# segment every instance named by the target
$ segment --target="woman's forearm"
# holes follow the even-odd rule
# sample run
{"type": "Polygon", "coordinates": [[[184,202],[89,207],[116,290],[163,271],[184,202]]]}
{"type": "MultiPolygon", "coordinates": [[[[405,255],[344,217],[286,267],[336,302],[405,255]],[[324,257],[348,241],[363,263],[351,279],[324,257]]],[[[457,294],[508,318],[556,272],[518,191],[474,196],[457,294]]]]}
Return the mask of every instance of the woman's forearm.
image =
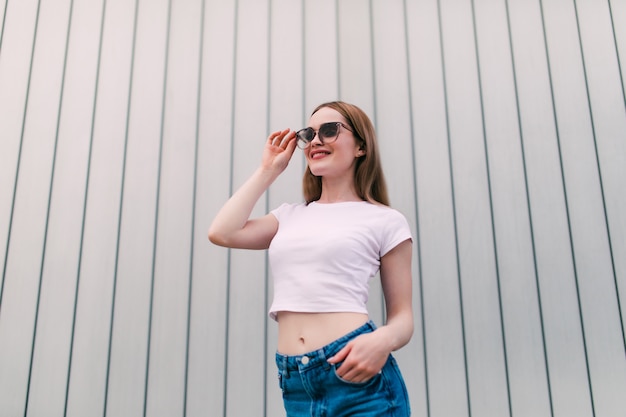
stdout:
{"type": "Polygon", "coordinates": [[[279,174],[272,171],[259,168],[253,174],[229,199],[219,211],[215,217],[209,229],[208,237],[210,241],[218,245],[227,246],[229,238],[244,228],[248,221],[254,207],[258,200],[273,182],[279,174]]]}
{"type": "Polygon", "coordinates": [[[393,317],[388,317],[387,323],[378,329],[381,330],[385,333],[390,345],[390,350],[395,351],[406,345],[410,340],[414,331],[413,317],[410,310],[406,310],[398,313],[393,317]]]}
{"type": "Polygon", "coordinates": [[[261,165],[243,185],[238,189],[218,212],[209,229],[208,236],[210,241],[220,246],[256,249],[266,248],[276,232],[277,226],[276,220],[269,215],[252,221],[249,219],[255,205],[261,196],[287,166],[296,147],[296,133],[287,128],[281,131],[275,131],[269,135],[263,153],[261,165]]]}

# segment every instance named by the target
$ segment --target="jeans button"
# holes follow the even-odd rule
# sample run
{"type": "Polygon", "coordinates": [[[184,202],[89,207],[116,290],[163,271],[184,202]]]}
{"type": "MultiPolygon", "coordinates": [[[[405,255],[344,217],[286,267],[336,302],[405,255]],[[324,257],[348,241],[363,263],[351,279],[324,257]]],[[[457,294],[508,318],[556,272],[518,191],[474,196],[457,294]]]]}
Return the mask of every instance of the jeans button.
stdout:
{"type": "Polygon", "coordinates": [[[309,358],[307,356],[303,356],[301,359],[301,363],[304,365],[307,365],[309,362],[309,358]]]}

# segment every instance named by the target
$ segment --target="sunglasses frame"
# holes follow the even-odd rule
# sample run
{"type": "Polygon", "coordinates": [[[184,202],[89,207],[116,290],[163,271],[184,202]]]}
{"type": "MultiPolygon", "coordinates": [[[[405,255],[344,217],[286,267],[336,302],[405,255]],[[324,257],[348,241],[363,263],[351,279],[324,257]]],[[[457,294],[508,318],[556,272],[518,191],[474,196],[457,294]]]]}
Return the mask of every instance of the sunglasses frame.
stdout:
{"type": "Polygon", "coordinates": [[[339,126],[343,127],[352,133],[354,131],[342,122],[336,121],[338,122],[330,122],[322,123],[317,131],[310,127],[304,128],[297,131],[296,134],[297,146],[301,149],[307,149],[315,138],[317,136],[322,144],[327,144],[334,143],[337,139],[340,133],[340,128],[339,126]],[[325,125],[334,125],[338,126],[337,130],[337,134],[332,138],[328,137],[325,138],[318,133],[325,125]],[[305,131],[312,131],[313,135],[310,140],[306,140],[303,136],[305,131]]]}

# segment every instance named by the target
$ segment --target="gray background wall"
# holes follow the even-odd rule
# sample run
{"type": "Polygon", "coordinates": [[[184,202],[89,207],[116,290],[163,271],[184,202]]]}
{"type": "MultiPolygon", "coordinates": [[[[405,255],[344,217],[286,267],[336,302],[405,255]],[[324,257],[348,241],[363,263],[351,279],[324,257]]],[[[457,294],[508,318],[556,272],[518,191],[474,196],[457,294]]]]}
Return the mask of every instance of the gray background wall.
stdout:
{"type": "MultiPolygon", "coordinates": [[[[339,98],[362,106],[376,124],[393,205],[407,216],[414,232],[414,306],[416,329],[412,342],[397,353],[416,416],[623,416],[626,409],[626,99],[626,1],[611,0],[0,0],[0,416],[284,416],[273,359],[277,326],[265,315],[273,290],[264,252],[226,250],[207,243],[206,230],[217,209],[257,166],[266,135],[272,130],[303,127],[316,103],[339,98]]],[[[299,201],[304,158],[296,154],[289,168],[260,201],[253,214],[259,215],[285,201],[299,201]]],[[[376,323],[384,322],[380,286],[375,284],[369,307],[376,323]]]]}

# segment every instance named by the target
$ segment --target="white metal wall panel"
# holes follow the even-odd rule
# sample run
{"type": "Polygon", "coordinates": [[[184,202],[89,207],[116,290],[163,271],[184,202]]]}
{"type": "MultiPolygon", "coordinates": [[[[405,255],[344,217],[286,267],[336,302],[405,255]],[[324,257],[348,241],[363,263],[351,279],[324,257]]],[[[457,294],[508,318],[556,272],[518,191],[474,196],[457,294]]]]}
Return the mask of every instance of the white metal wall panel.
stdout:
{"type": "Polygon", "coordinates": [[[455,230],[462,309],[470,413],[478,415],[508,415],[508,382],[503,347],[500,301],[498,295],[498,277],[495,268],[493,229],[491,224],[490,187],[487,166],[482,109],[482,100],[474,31],[475,13],[472,2],[462,0],[451,2],[445,2],[441,4],[442,45],[448,116],[449,138],[455,230]]]}
{"type": "Polygon", "coordinates": [[[236,15],[236,1],[205,2],[203,29],[199,112],[197,121],[198,127],[197,175],[193,267],[189,345],[189,357],[186,404],[188,416],[203,416],[210,410],[217,415],[225,415],[227,356],[228,342],[227,313],[229,301],[228,251],[209,244],[206,235],[211,219],[209,213],[216,213],[230,193],[230,173],[232,157],[232,141],[233,117],[232,112],[236,15]]]}
{"type": "Polygon", "coordinates": [[[415,154],[418,212],[418,232],[420,272],[421,298],[413,300],[415,308],[421,308],[423,315],[422,323],[417,322],[416,332],[421,328],[424,341],[425,378],[427,391],[424,405],[412,400],[412,408],[424,415],[442,416],[449,415],[467,416],[468,412],[466,373],[456,252],[454,237],[452,193],[448,146],[448,136],[440,34],[439,6],[437,1],[407,2],[407,27],[410,69],[412,117],[414,129],[415,154]]]}
{"type": "MultiPolygon", "coordinates": [[[[609,270],[607,276],[609,280],[612,272],[621,306],[626,303],[626,247],[624,215],[626,211],[626,194],[619,178],[626,178],[626,141],[623,133],[626,129],[626,111],[623,104],[626,103],[626,96],[620,72],[619,58],[616,54],[617,46],[612,32],[622,29],[615,25],[626,24],[626,3],[622,2],[622,10],[616,9],[616,15],[612,15],[608,3],[600,5],[587,1],[576,2],[582,54],[584,58],[584,65],[595,149],[598,160],[598,179],[600,183],[606,219],[606,230],[613,271],[609,270]]],[[[623,332],[626,313],[622,307],[621,314],[621,324],[623,332]]]]}
{"type": "Polygon", "coordinates": [[[517,415],[550,416],[550,409],[538,300],[532,248],[524,165],[521,142],[515,78],[511,49],[510,22],[507,6],[504,2],[488,0],[475,1],[475,23],[487,163],[489,182],[498,284],[503,330],[503,346],[506,362],[510,414],[517,415]]]}
{"type": "MultiPolygon", "coordinates": [[[[93,110],[98,63],[102,9],[102,2],[96,3],[76,0],[67,4],[69,8],[61,9],[59,19],[69,10],[68,36],[55,147],[46,233],[35,334],[27,407],[27,415],[37,416],[41,415],[62,416],[64,412],[72,341],[73,324],[85,200],[85,192],[90,159],[93,110]]],[[[54,15],[45,3],[41,11],[44,18],[54,15]]]]}
{"type": "Polygon", "coordinates": [[[201,27],[201,1],[196,1],[171,2],[169,8],[168,37],[162,132],[159,168],[157,220],[153,283],[154,288],[151,313],[146,414],[156,416],[183,415],[185,410],[189,291],[191,251],[193,223],[195,156],[199,58],[201,27]]]}
{"type": "MultiPolygon", "coordinates": [[[[19,161],[14,176],[16,189],[11,212],[7,214],[10,224],[10,239],[7,243],[6,259],[3,272],[0,329],[0,387],[2,398],[1,409],[10,415],[26,415],[27,401],[33,370],[33,354],[37,340],[37,324],[43,273],[53,172],[59,133],[60,108],[66,64],[66,52],[70,7],[70,2],[64,2],[56,7],[49,5],[29,10],[35,14],[24,20],[28,23],[35,22],[30,28],[36,32],[31,43],[22,44],[25,48],[33,51],[28,83],[26,87],[26,105],[24,110],[7,116],[22,120],[21,132],[7,131],[11,135],[17,134],[20,141],[19,161]]],[[[10,62],[4,62],[3,66],[10,81],[13,70],[10,62]]],[[[10,41],[12,33],[8,32],[4,41],[10,41]]],[[[15,137],[7,136],[7,141],[14,141],[15,137]]],[[[71,292],[72,287],[62,289],[71,292]]]]}
{"type": "MultiPolygon", "coordinates": [[[[228,415],[252,415],[265,407],[266,358],[265,328],[268,319],[267,314],[268,301],[265,253],[261,251],[231,251],[229,273],[228,347],[226,409],[228,415]],[[245,402],[240,395],[246,393],[245,402]]],[[[233,152],[231,182],[233,192],[246,180],[259,165],[259,158],[265,142],[258,132],[268,132],[268,103],[269,1],[245,0],[238,2],[237,14],[235,83],[233,96],[234,128],[232,139],[233,152]]],[[[253,217],[267,213],[267,194],[260,199],[252,213],[253,217]]]]}
{"type": "MultiPolygon", "coordinates": [[[[12,2],[10,7],[6,2],[3,9],[3,25],[1,30],[0,47],[0,89],[2,96],[0,103],[0,126],[2,126],[2,140],[0,140],[0,153],[3,157],[0,167],[0,236],[8,236],[11,229],[11,220],[14,207],[14,202],[17,171],[19,163],[23,140],[25,115],[29,88],[31,81],[34,45],[38,20],[38,2],[34,1],[12,2]],[[6,22],[6,15],[9,11],[14,18],[6,22]]],[[[0,242],[1,264],[3,275],[0,279],[0,297],[2,297],[7,256],[7,239],[2,238],[0,242]]]]}
{"type": "Polygon", "coordinates": [[[516,69],[517,88],[520,111],[522,142],[526,166],[531,224],[543,326],[551,410],[556,415],[587,415],[591,413],[589,393],[585,372],[585,361],[580,324],[571,318],[578,316],[578,310],[571,261],[564,196],[551,91],[551,81],[545,43],[542,4],[538,3],[529,6],[527,2],[510,2],[513,52],[516,69]]]}
{"type": "Polygon", "coordinates": [[[593,121],[590,116],[588,84],[579,39],[578,15],[574,4],[556,0],[544,1],[547,44],[553,87],[558,140],[561,157],[574,268],[574,277],[577,289],[591,394],[592,406],[599,415],[618,409],[626,409],[625,399],[614,390],[626,383],[626,363],[624,359],[624,341],[620,319],[611,249],[608,241],[601,180],[599,174],[593,121]]]}
{"type": "Polygon", "coordinates": [[[133,58],[131,71],[127,141],[124,168],[116,280],[112,318],[111,347],[105,405],[106,415],[137,416],[144,414],[148,402],[150,334],[154,291],[155,249],[158,195],[158,186],[160,167],[165,78],[168,39],[169,9],[168,0],[138,2],[136,19],[133,37],[133,58]]]}
{"type": "Polygon", "coordinates": [[[66,407],[68,416],[100,416],[104,413],[106,397],[111,324],[116,278],[117,250],[126,135],[135,7],[134,3],[121,0],[107,0],[102,6],[102,30],[95,100],[93,104],[93,126],[85,202],[84,222],[81,247],[73,339],[66,407]]]}
{"type": "Polygon", "coordinates": [[[339,93],[339,74],[337,70],[340,51],[338,49],[337,6],[338,2],[334,0],[302,0],[304,9],[303,24],[303,38],[304,109],[306,116],[305,123],[311,111],[319,104],[337,98],[339,93]]]}
{"type": "MultiPolygon", "coordinates": [[[[372,18],[373,20],[371,3],[360,0],[345,0],[338,3],[338,65],[340,82],[339,87],[339,96],[344,100],[357,103],[368,114],[374,117],[375,100],[374,81],[374,63],[372,43],[373,36],[372,18]]],[[[309,113],[313,109],[306,109],[309,113]]],[[[332,53],[329,49],[328,54],[332,53]]]]}
{"type": "MultiPolygon", "coordinates": [[[[623,61],[626,54],[626,5],[623,1],[557,0],[397,0],[266,0],[57,1],[0,1],[0,249],[3,274],[0,283],[0,410],[3,415],[137,416],[284,415],[275,372],[276,325],[266,315],[272,295],[271,272],[264,252],[228,250],[210,245],[205,236],[211,220],[224,201],[256,169],[267,133],[284,128],[301,129],[316,104],[337,98],[356,103],[371,116],[377,127],[392,204],[406,215],[413,230],[415,336],[397,355],[409,389],[414,416],[458,415],[617,416],[626,408],[626,339],[624,335],[626,272],[626,93],[623,61]]],[[[289,167],[257,204],[253,214],[260,215],[286,201],[299,201],[304,159],[298,149],[289,167]]],[[[384,321],[382,291],[376,277],[368,307],[377,324],[384,321]]]]}

